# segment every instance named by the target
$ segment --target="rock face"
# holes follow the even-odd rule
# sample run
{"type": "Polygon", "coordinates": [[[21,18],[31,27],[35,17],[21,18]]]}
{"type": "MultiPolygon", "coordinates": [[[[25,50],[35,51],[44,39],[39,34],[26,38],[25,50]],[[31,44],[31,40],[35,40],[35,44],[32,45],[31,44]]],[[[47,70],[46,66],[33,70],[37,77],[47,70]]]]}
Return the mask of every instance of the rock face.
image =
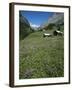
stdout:
{"type": "Polygon", "coordinates": [[[62,13],[54,13],[54,15],[48,19],[48,21],[44,24],[40,26],[41,30],[42,28],[47,29],[49,29],[47,28],[52,29],[54,27],[58,29],[58,28],[62,27],[63,29],[64,23],[64,14],[62,13]]]}
{"type": "Polygon", "coordinates": [[[32,32],[32,30],[28,21],[24,16],[22,16],[21,12],[19,15],[19,28],[20,32],[19,30],[20,34],[20,40],[24,39],[24,38],[32,32]]]}
{"type": "Polygon", "coordinates": [[[62,13],[56,13],[51,17],[49,18],[48,23],[49,25],[49,23],[53,23],[57,24],[58,23],[59,24],[64,22],[64,14],[62,13]]]}
{"type": "Polygon", "coordinates": [[[27,19],[23,16],[22,16],[21,12],[19,16],[20,22],[21,23],[22,23],[27,26],[31,26],[30,25],[27,19]]]}

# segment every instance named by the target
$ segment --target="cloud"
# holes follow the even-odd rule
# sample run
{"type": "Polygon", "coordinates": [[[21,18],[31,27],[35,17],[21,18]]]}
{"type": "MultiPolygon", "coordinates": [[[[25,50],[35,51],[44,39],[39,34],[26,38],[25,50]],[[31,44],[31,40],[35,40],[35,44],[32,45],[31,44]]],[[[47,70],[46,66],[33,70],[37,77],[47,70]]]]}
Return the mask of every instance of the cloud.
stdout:
{"type": "Polygon", "coordinates": [[[38,25],[30,23],[30,26],[36,28],[37,28],[41,25],[38,25]]]}

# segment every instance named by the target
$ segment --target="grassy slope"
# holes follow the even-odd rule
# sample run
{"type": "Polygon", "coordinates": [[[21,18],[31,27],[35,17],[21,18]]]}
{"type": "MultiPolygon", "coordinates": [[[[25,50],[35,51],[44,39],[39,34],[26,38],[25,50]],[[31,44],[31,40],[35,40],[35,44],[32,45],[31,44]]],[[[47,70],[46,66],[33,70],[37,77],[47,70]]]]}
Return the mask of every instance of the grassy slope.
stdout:
{"type": "Polygon", "coordinates": [[[33,33],[26,37],[24,40],[20,41],[20,69],[19,67],[20,73],[20,79],[29,78],[38,78],[53,77],[62,77],[64,74],[64,70],[63,72],[64,68],[64,43],[63,39],[64,41],[63,37],[59,36],[47,37],[43,38],[43,32],[36,32],[34,33],[33,33]]]}

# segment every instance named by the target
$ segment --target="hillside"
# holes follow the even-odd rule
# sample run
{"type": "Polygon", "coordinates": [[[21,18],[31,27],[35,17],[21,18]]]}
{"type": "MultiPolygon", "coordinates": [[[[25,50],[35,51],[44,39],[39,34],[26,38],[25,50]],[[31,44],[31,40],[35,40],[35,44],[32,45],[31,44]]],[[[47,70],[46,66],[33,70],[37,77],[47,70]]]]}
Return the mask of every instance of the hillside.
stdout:
{"type": "Polygon", "coordinates": [[[49,25],[51,23],[60,24],[64,22],[64,14],[62,13],[56,13],[51,17],[49,18],[48,23],[49,25]]]}
{"type": "Polygon", "coordinates": [[[45,30],[52,29],[58,29],[63,30],[64,28],[64,14],[62,13],[55,13],[53,16],[48,19],[48,21],[47,21],[40,26],[40,29],[47,29],[45,30]]]}
{"type": "Polygon", "coordinates": [[[19,24],[20,36],[20,40],[24,39],[26,37],[32,32],[33,32],[33,30],[30,26],[30,24],[28,20],[23,16],[22,15],[20,12],[19,19],[19,24]]]}
{"type": "Polygon", "coordinates": [[[64,43],[63,39],[64,41],[63,37],[59,36],[56,36],[43,38],[43,32],[41,31],[42,32],[38,32],[32,33],[25,38],[24,40],[20,41],[20,63],[19,68],[20,66],[19,71],[20,71],[19,75],[20,73],[19,77],[20,79],[31,78],[39,78],[54,77],[63,77],[64,75],[64,43]]]}

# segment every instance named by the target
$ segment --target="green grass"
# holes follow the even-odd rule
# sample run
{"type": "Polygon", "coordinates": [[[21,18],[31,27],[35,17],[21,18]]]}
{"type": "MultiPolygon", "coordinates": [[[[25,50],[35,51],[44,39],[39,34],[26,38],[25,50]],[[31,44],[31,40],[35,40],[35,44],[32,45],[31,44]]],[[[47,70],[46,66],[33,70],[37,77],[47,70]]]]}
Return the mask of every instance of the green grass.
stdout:
{"type": "Polygon", "coordinates": [[[60,36],[45,37],[45,39],[43,36],[43,32],[41,31],[42,32],[38,32],[32,33],[23,40],[21,40],[19,46],[20,44],[19,50],[20,48],[19,52],[20,50],[19,57],[20,55],[19,71],[19,77],[20,79],[31,78],[41,78],[56,77],[63,77],[64,75],[64,38],[61,36],[60,36]]]}

